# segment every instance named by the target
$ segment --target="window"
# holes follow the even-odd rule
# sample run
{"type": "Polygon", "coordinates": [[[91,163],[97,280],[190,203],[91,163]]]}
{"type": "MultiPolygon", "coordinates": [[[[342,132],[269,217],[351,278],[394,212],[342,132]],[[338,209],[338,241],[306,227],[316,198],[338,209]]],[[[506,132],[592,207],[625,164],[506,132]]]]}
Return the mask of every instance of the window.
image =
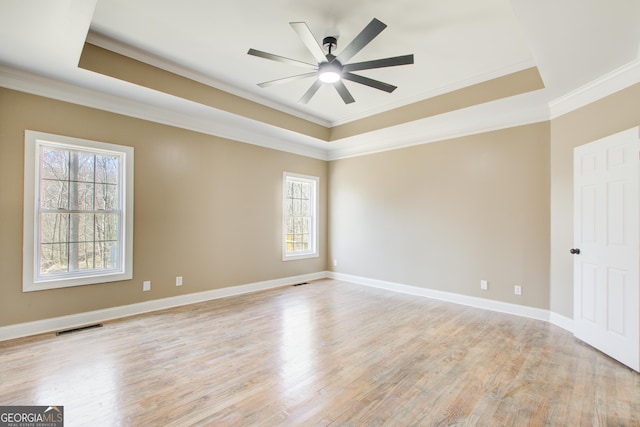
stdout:
{"type": "Polygon", "coordinates": [[[31,131],[25,131],[25,163],[23,269],[23,292],[132,279],[133,221],[133,148],[31,131]]]}
{"type": "Polygon", "coordinates": [[[318,186],[319,178],[285,172],[283,179],[283,260],[287,260],[318,257],[318,240],[317,236],[318,224],[318,186]]]}

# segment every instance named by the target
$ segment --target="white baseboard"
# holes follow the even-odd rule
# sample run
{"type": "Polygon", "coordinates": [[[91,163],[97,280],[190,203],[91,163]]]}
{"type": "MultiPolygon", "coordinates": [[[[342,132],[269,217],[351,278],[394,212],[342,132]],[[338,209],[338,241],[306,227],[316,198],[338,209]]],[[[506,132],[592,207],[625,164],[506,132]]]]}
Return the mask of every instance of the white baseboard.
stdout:
{"type": "Polygon", "coordinates": [[[574,334],[574,326],[573,319],[564,316],[554,312],[550,312],[550,323],[562,328],[574,334]]]}
{"type": "Polygon", "coordinates": [[[425,297],[483,309],[515,315],[549,322],[551,313],[547,310],[514,304],[442,291],[401,284],[373,279],[339,273],[333,272],[330,275],[331,278],[383,289],[413,295],[425,297]]]}
{"type": "Polygon", "coordinates": [[[285,286],[307,281],[321,279],[329,277],[329,272],[324,271],[315,273],[270,280],[206,291],[153,300],[122,306],[35,321],[0,327],[0,341],[55,331],[63,330],[110,320],[154,311],[243,294],[285,286]]]}
{"type": "Polygon", "coordinates": [[[159,310],[275,288],[307,281],[330,278],[382,289],[459,304],[548,322],[573,333],[573,320],[548,310],[480,298],[363,277],[328,271],[320,272],[229,287],[202,292],[188,294],[77,314],[0,327],[0,341],[66,329],[159,310]]]}

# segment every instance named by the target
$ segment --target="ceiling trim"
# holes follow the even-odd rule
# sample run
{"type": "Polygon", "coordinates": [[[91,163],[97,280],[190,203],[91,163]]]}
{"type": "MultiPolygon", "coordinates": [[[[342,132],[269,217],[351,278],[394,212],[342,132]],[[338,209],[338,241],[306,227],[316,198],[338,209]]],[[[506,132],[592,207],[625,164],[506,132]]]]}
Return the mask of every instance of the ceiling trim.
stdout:
{"type": "Polygon", "coordinates": [[[328,141],[330,132],[328,128],[265,106],[210,86],[109,50],[85,43],[78,65],[79,69],[105,76],[110,80],[114,79],[119,82],[127,82],[141,88],[145,88],[195,102],[208,107],[234,115],[244,116],[251,120],[259,121],[267,125],[271,125],[310,137],[328,141]]]}
{"type": "Polygon", "coordinates": [[[189,100],[216,109],[257,121],[328,142],[333,142],[399,125],[406,124],[432,116],[437,116],[470,106],[543,89],[544,84],[536,67],[532,67],[437,96],[332,128],[327,128],[253,102],[229,93],[110,50],[86,42],[78,67],[87,70],[125,82],[189,100]]]}
{"type": "Polygon", "coordinates": [[[333,128],[367,118],[373,115],[380,114],[421,102],[431,98],[520,72],[537,66],[533,59],[523,61],[495,70],[468,78],[449,85],[443,86],[430,91],[417,94],[398,102],[389,103],[377,108],[373,108],[362,113],[350,116],[342,120],[328,121],[282,104],[227,84],[204,74],[154,55],[126,44],[94,31],[90,31],[85,42],[138,61],[195,81],[280,111],[328,128],[333,128]]]}
{"type": "Polygon", "coordinates": [[[334,160],[371,154],[477,134],[518,126],[551,120],[565,114],[583,107],[631,86],[640,83],[640,58],[618,68],[583,86],[551,101],[545,101],[546,97],[543,91],[519,95],[451,112],[447,114],[416,121],[406,125],[388,128],[381,131],[353,138],[347,144],[333,143],[328,155],[328,160],[334,160]]]}
{"type": "Polygon", "coordinates": [[[331,122],[271,100],[265,97],[260,97],[251,92],[245,91],[204,74],[200,73],[157,56],[148,53],[140,49],[135,48],[91,30],[87,35],[86,42],[102,48],[161,69],[218,89],[243,98],[250,101],[269,107],[325,127],[332,127],[331,122]]]}
{"type": "Polygon", "coordinates": [[[0,66],[0,86],[10,89],[71,103],[136,118],[185,129],[263,147],[323,160],[327,160],[327,150],[321,147],[325,142],[277,127],[219,110],[206,107],[200,104],[177,97],[161,93],[155,93],[170,103],[173,108],[161,108],[152,103],[129,100],[119,96],[81,87],[76,85],[4,66],[0,66]]]}
{"type": "Polygon", "coordinates": [[[337,141],[360,134],[421,120],[429,117],[438,116],[477,105],[485,104],[490,102],[544,89],[543,81],[536,66],[499,77],[449,92],[392,110],[337,127],[331,129],[330,142],[337,141]]]}
{"type": "Polygon", "coordinates": [[[520,72],[531,68],[535,68],[537,64],[532,60],[527,60],[489,72],[481,74],[462,80],[458,81],[453,84],[447,85],[403,99],[402,101],[384,105],[378,108],[373,108],[358,115],[353,115],[342,120],[338,120],[331,123],[331,127],[337,127],[352,122],[367,118],[375,115],[384,113],[413,104],[417,104],[432,98],[467,88],[472,86],[520,72]]]}
{"type": "MultiPolygon", "coordinates": [[[[254,145],[323,160],[332,160],[369,154],[481,133],[553,119],[640,82],[640,61],[636,60],[607,74],[596,80],[550,102],[544,100],[544,90],[515,96],[388,128],[329,143],[277,127],[202,105],[177,97],[144,88],[135,87],[161,98],[167,107],[157,107],[156,103],[135,101],[120,96],[82,87],[55,79],[0,65],[0,86],[19,91],[164,124],[254,145]]],[[[122,81],[123,85],[135,86],[122,81]]]]}
{"type": "Polygon", "coordinates": [[[328,154],[328,160],[335,160],[371,154],[478,134],[514,127],[549,121],[549,112],[548,105],[540,99],[545,97],[540,93],[530,93],[502,99],[454,111],[450,113],[418,120],[408,124],[384,129],[378,132],[360,135],[345,142],[332,143],[332,148],[328,154]]]}
{"type": "Polygon", "coordinates": [[[576,110],[635,84],[640,82],[640,58],[614,70],[606,74],[595,80],[549,102],[550,112],[550,118],[553,119],[576,110]]]}

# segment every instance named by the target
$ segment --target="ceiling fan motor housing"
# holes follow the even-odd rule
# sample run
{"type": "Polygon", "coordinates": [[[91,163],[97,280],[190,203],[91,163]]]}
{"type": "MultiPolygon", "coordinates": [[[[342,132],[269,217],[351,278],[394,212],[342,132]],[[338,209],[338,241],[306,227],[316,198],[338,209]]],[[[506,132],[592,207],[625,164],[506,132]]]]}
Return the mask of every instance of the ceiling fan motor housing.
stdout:
{"type": "Polygon", "coordinates": [[[337,38],[332,36],[328,36],[323,39],[323,46],[327,51],[329,55],[332,55],[332,50],[336,48],[337,46],[337,38]]]}

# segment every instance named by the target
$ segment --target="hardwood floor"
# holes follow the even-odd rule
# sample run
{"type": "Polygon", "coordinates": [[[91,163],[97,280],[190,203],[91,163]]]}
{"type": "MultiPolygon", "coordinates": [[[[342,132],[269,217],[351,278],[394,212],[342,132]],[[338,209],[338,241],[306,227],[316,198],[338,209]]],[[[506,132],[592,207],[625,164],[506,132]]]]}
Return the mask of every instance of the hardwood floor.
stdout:
{"type": "Polygon", "coordinates": [[[303,286],[282,288],[161,311],[105,323],[104,327],[61,336],[51,334],[0,343],[0,405],[64,405],[65,426],[260,426],[461,425],[502,426],[575,425],[640,426],[640,375],[575,339],[571,334],[548,323],[325,279],[303,286]]]}

